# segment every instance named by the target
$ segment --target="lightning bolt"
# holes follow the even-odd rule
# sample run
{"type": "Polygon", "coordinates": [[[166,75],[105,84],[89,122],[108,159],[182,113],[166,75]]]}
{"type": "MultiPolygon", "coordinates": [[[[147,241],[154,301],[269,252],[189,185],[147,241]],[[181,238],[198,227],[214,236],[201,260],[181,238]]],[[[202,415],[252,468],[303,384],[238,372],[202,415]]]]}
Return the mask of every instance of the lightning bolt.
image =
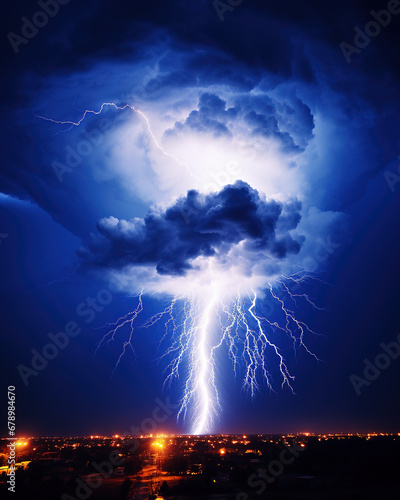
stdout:
{"type": "MultiPolygon", "coordinates": [[[[235,376],[242,372],[242,386],[253,398],[260,387],[260,381],[264,380],[268,389],[274,392],[275,380],[271,368],[281,377],[281,388],[287,387],[294,395],[293,385],[295,377],[291,374],[279,343],[279,338],[285,337],[291,340],[295,352],[302,348],[316,360],[321,361],[306,345],[305,339],[306,335],[320,335],[309,328],[307,324],[296,318],[294,311],[286,304],[291,301],[302,300],[321,311],[306,293],[294,293],[288,286],[295,284],[297,289],[304,281],[304,276],[295,275],[278,278],[275,286],[271,282],[265,292],[278,308],[273,314],[281,317],[274,322],[263,306],[266,299],[260,299],[254,289],[244,295],[238,291],[234,299],[224,297],[223,291],[217,282],[210,284],[204,292],[193,291],[184,296],[174,297],[166,308],[145,321],[139,328],[150,328],[161,322],[164,326],[164,332],[159,346],[167,345],[159,359],[169,359],[165,371],[164,386],[170,386],[173,380],[184,376],[183,392],[177,417],[185,419],[190,415],[191,434],[198,435],[211,433],[216,418],[220,415],[222,408],[216,379],[217,367],[220,362],[220,351],[225,347],[233,365],[235,376]]],[[[123,342],[121,353],[114,368],[114,373],[128,348],[133,349],[132,342],[135,322],[143,309],[142,291],[138,296],[138,304],[135,309],[117,320],[100,342],[98,348],[107,343],[116,340],[116,335],[124,326],[129,328],[129,338],[123,342]]]]}
{"type": "Polygon", "coordinates": [[[206,433],[211,431],[211,426],[215,412],[214,399],[219,407],[219,399],[218,392],[215,385],[215,376],[214,365],[212,357],[212,350],[210,347],[210,337],[212,326],[212,316],[217,304],[218,295],[216,287],[213,286],[211,295],[205,303],[199,317],[199,326],[197,329],[195,337],[194,348],[191,353],[191,361],[190,372],[194,375],[189,378],[186,391],[194,401],[194,409],[193,413],[196,415],[193,427],[192,433],[197,435],[206,433]]]}
{"type": "Polygon", "coordinates": [[[199,177],[194,174],[188,165],[180,160],[173,154],[166,151],[161,145],[154,134],[149,120],[143,111],[130,104],[125,104],[120,106],[112,102],[103,102],[98,111],[88,109],[84,111],[80,119],[76,122],[69,120],[58,120],[40,115],[35,114],[36,117],[55,124],[64,125],[69,125],[69,128],[62,132],[67,132],[71,130],[75,127],[79,127],[89,115],[100,115],[106,107],[112,107],[118,111],[122,111],[129,109],[140,116],[145,122],[147,131],[157,149],[165,156],[174,160],[179,165],[187,170],[193,178],[202,181],[199,177]]]}
{"type": "MultiPolygon", "coordinates": [[[[239,290],[234,298],[220,287],[217,281],[209,285],[206,291],[193,290],[180,296],[174,297],[166,308],[145,321],[139,328],[149,328],[164,322],[164,334],[160,342],[160,348],[166,344],[164,352],[160,358],[167,359],[164,386],[169,386],[184,374],[183,394],[181,398],[177,418],[190,416],[192,435],[211,433],[216,418],[221,412],[221,403],[217,385],[216,375],[221,351],[225,348],[232,363],[235,377],[242,373],[243,387],[253,398],[260,387],[260,380],[264,381],[269,390],[273,391],[275,386],[273,369],[279,374],[282,388],[286,387],[294,394],[293,383],[295,379],[290,373],[279,343],[280,338],[290,338],[295,353],[302,348],[316,360],[321,361],[306,345],[306,336],[318,334],[309,328],[307,324],[297,318],[291,304],[296,307],[298,301],[304,301],[315,310],[321,310],[306,293],[295,293],[289,287],[293,285],[296,290],[310,279],[317,279],[302,270],[294,275],[277,278],[264,292],[278,309],[279,318],[272,322],[271,315],[264,306],[266,300],[259,298],[254,289],[244,293],[239,290]]],[[[133,339],[138,318],[144,309],[143,300],[144,290],[137,295],[138,303],[135,309],[108,326],[108,330],[97,346],[96,352],[106,344],[116,341],[118,335],[124,328],[128,328],[128,338],[123,341],[121,352],[114,367],[113,375],[117,369],[124,355],[129,351],[134,352],[133,339]]],[[[120,111],[130,109],[144,120],[147,131],[157,149],[183,167],[195,178],[200,180],[187,165],[172,154],[164,150],[153,132],[149,119],[142,111],[129,104],[120,106],[112,102],[104,102],[98,111],[86,110],[78,121],[62,121],[36,115],[43,120],[62,125],[69,125],[67,131],[80,126],[88,115],[100,115],[106,106],[120,111]]]]}
{"type": "Polygon", "coordinates": [[[127,349],[130,348],[135,355],[135,353],[132,342],[134,331],[134,321],[143,309],[143,305],[142,298],[143,292],[142,290],[138,296],[138,304],[135,310],[128,313],[123,317],[118,319],[117,322],[107,325],[112,328],[103,337],[96,348],[95,353],[96,354],[103,344],[108,343],[115,340],[115,336],[119,330],[123,328],[124,326],[129,325],[129,335],[127,340],[123,342],[122,350],[113,370],[112,374],[113,376],[119,365],[121,360],[125,354],[127,349]]]}

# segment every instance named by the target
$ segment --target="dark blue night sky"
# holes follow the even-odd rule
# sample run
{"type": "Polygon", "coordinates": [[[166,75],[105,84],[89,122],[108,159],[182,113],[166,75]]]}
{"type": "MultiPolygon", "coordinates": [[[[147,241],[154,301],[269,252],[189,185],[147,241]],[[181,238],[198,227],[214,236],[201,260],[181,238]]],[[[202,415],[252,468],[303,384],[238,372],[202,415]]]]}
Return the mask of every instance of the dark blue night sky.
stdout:
{"type": "MultiPolygon", "coordinates": [[[[237,286],[244,297],[256,292],[262,312],[272,323],[284,320],[277,300],[268,295],[269,283],[282,292],[281,276],[307,276],[297,294],[307,294],[317,307],[300,298],[286,302],[299,320],[320,336],[306,331],[302,347],[297,333],[294,349],[288,334],[270,331],[271,339],[277,340],[293,377],[293,392],[282,381],[270,351],[266,354],[274,391],[258,376],[259,389],[252,398],[243,386],[246,356],[234,377],[232,363],[224,346],[213,364],[222,408],[209,431],[217,433],[334,432],[380,431],[398,432],[400,356],[399,280],[400,142],[399,56],[400,2],[259,1],[255,0],[144,2],[102,1],[92,4],[17,1],[1,19],[3,75],[1,89],[0,245],[1,375],[3,395],[9,385],[16,385],[18,432],[28,435],[77,435],[123,433],[152,415],[158,400],[180,402],[191,369],[185,360],[170,388],[163,387],[171,358],[163,355],[173,343],[161,322],[143,329],[148,319],[167,308],[173,297],[187,297],[189,289],[204,309],[213,289],[224,303],[230,303],[237,286]],[[132,344],[113,370],[129,336],[129,328],[118,330],[114,340],[96,347],[115,321],[137,308],[142,296],[143,310],[135,321],[132,344]],[[32,369],[33,350],[41,354],[51,335],[68,329],[68,344],[40,369],[32,369]]],[[[190,415],[176,421],[177,408],[158,431],[190,432],[190,415]]]]}

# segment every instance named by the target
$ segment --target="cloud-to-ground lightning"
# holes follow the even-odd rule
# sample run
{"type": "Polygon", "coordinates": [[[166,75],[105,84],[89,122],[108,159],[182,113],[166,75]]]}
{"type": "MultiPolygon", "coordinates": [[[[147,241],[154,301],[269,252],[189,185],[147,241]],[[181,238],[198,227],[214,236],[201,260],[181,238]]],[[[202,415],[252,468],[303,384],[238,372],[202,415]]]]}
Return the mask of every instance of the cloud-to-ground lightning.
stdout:
{"type": "MultiPolygon", "coordinates": [[[[295,297],[303,299],[310,304],[314,304],[306,293],[295,293],[290,290],[288,282],[298,288],[303,278],[298,275],[286,277],[286,282],[280,279],[275,288],[271,283],[265,294],[269,295],[268,300],[278,307],[276,311],[266,310],[264,306],[267,299],[258,297],[255,291],[242,294],[239,290],[233,299],[230,293],[226,294],[216,282],[212,283],[203,292],[193,291],[186,296],[174,297],[166,308],[149,319],[144,324],[137,323],[137,328],[148,328],[158,323],[163,322],[165,332],[161,342],[167,345],[161,357],[169,359],[166,370],[165,385],[169,384],[175,379],[184,378],[183,390],[178,417],[189,418],[191,435],[211,434],[215,420],[221,412],[220,394],[217,386],[216,373],[220,359],[217,352],[225,348],[231,360],[236,375],[242,372],[242,385],[253,397],[260,388],[260,383],[263,379],[270,390],[275,391],[276,381],[271,373],[271,369],[279,373],[281,380],[281,388],[286,387],[294,394],[293,382],[295,378],[290,372],[278,340],[279,336],[289,338],[295,352],[302,348],[319,362],[318,358],[307,346],[304,338],[306,334],[316,334],[305,323],[297,319],[293,311],[288,308],[287,302],[295,297]],[[273,321],[270,317],[280,315],[282,319],[273,321]]],[[[143,308],[142,295],[140,295],[138,305],[135,310],[119,319],[103,338],[100,345],[109,340],[114,340],[118,330],[125,325],[129,326],[130,334],[117,361],[116,368],[128,345],[133,349],[132,340],[134,322],[143,308]]]]}
{"type": "MultiPolygon", "coordinates": [[[[282,388],[286,387],[294,393],[294,377],[290,372],[284,354],[285,342],[290,342],[295,352],[302,349],[317,360],[317,356],[306,346],[306,334],[316,334],[304,322],[298,319],[291,307],[302,300],[315,309],[319,309],[305,292],[296,292],[310,275],[305,272],[294,274],[265,277],[264,287],[253,287],[244,274],[237,274],[237,290],[225,277],[229,270],[214,272],[211,267],[211,273],[198,282],[191,277],[184,281],[180,293],[172,297],[167,307],[141,324],[138,317],[143,311],[143,297],[146,291],[146,283],[143,283],[143,290],[137,294],[138,303],[135,309],[111,324],[96,349],[116,339],[117,334],[126,326],[129,332],[115,366],[114,373],[128,349],[134,350],[134,334],[137,328],[148,328],[163,323],[164,333],[161,342],[163,349],[161,358],[167,360],[164,386],[183,378],[180,406],[177,417],[190,418],[191,433],[196,435],[211,433],[222,406],[217,380],[218,367],[221,360],[221,354],[226,353],[232,362],[235,375],[241,375],[243,386],[253,397],[260,387],[260,382],[264,380],[268,388],[274,392],[278,374],[282,388]],[[268,300],[274,311],[269,310],[264,306],[268,300]]],[[[107,105],[121,111],[128,108],[136,113],[145,121],[147,130],[157,149],[186,169],[195,177],[188,166],[172,154],[164,150],[154,135],[149,120],[143,112],[128,104],[120,106],[114,103],[104,102],[98,111],[86,110],[78,121],[62,121],[40,116],[43,120],[72,127],[79,127],[88,115],[99,115],[107,105]]],[[[242,183],[234,189],[247,193],[248,198],[255,197],[248,205],[252,211],[256,203],[262,204],[263,218],[279,217],[278,205],[261,202],[249,186],[242,183]]],[[[204,209],[208,212],[217,209],[219,206],[204,209]]],[[[267,230],[272,232],[273,224],[266,225],[267,230]]],[[[131,230],[136,234],[138,227],[134,226],[131,230]]]]}

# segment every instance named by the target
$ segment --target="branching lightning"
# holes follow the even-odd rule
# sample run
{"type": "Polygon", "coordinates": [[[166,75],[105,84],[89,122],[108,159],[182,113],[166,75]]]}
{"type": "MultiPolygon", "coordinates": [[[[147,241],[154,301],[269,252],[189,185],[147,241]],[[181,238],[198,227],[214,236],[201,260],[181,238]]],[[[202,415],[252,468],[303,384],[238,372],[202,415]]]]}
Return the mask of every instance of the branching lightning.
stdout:
{"type": "Polygon", "coordinates": [[[88,115],[100,115],[106,107],[112,107],[119,111],[123,111],[129,109],[140,116],[145,122],[147,131],[156,147],[163,155],[172,159],[179,165],[187,170],[194,178],[198,179],[187,164],[181,161],[174,155],[168,152],[164,149],[156,138],[151,127],[150,122],[146,115],[140,110],[129,104],[125,104],[120,106],[112,102],[105,102],[101,104],[99,111],[91,110],[85,110],[79,120],[75,122],[68,120],[57,120],[40,115],[34,115],[38,118],[60,125],[70,125],[64,132],[68,132],[75,127],[79,127],[84,121],[88,115]]]}
{"type": "Polygon", "coordinates": [[[96,349],[95,354],[104,343],[108,343],[115,340],[115,336],[120,329],[127,325],[129,326],[129,335],[128,339],[124,342],[122,347],[122,351],[117,361],[113,371],[113,375],[117,368],[122,358],[126,352],[127,348],[131,349],[133,353],[135,353],[132,342],[133,338],[134,328],[134,321],[143,309],[143,304],[142,299],[143,291],[138,296],[138,304],[136,309],[128,313],[123,317],[118,319],[118,321],[107,326],[113,327],[102,339],[98,345],[96,349]]]}
{"type": "MultiPolygon", "coordinates": [[[[137,328],[149,328],[159,323],[164,324],[164,334],[160,343],[167,345],[161,357],[167,359],[164,385],[169,386],[174,379],[184,378],[183,392],[177,417],[190,418],[192,435],[209,434],[222,408],[216,374],[223,354],[227,353],[232,363],[235,375],[242,373],[242,386],[254,397],[263,379],[270,391],[275,391],[276,378],[279,374],[282,389],[286,386],[294,395],[293,383],[295,378],[290,372],[279,344],[283,338],[289,339],[295,351],[303,349],[319,362],[318,358],[305,344],[305,335],[318,335],[303,322],[297,319],[288,305],[288,301],[303,300],[312,306],[317,307],[306,293],[295,293],[293,289],[299,289],[305,277],[294,275],[277,280],[275,286],[271,283],[261,299],[254,290],[244,294],[239,291],[233,299],[226,295],[217,282],[211,283],[205,292],[192,291],[185,296],[175,297],[165,309],[150,318],[144,324],[138,324],[137,328]],[[269,301],[274,306],[266,311],[264,304],[269,301]],[[272,315],[280,320],[271,320],[272,315]]],[[[137,307],[131,312],[117,320],[101,341],[98,348],[106,342],[114,340],[117,332],[126,325],[129,329],[129,338],[124,342],[114,372],[129,346],[133,350],[132,341],[135,321],[144,308],[141,293],[137,307]]]]}
{"type": "MultiPolygon", "coordinates": [[[[183,392],[177,417],[189,418],[191,423],[191,433],[196,435],[210,433],[221,410],[221,401],[217,383],[217,373],[222,354],[227,354],[232,363],[235,376],[241,375],[243,388],[253,396],[260,388],[261,381],[265,381],[268,388],[273,391],[279,376],[282,389],[286,386],[294,394],[293,382],[295,378],[291,374],[284,356],[284,340],[289,341],[295,353],[301,348],[318,361],[317,356],[306,346],[306,335],[317,335],[303,322],[298,319],[291,307],[296,306],[298,301],[303,301],[316,310],[320,310],[301,288],[306,280],[314,277],[304,272],[286,276],[275,277],[261,295],[252,289],[243,287],[235,291],[225,289],[224,281],[216,275],[212,283],[196,287],[195,283],[189,284],[182,294],[173,298],[166,308],[140,324],[138,317],[143,311],[143,290],[137,295],[138,303],[135,309],[108,326],[108,330],[98,345],[96,351],[109,342],[115,341],[117,336],[125,327],[129,331],[114,369],[113,374],[128,350],[134,351],[134,335],[138,328],[150,328],[163,323],[164,333],[160,343],[165,348],[161,358],[167,360],[164,386],[168,386],[175,380],[183,379],[182,388],[183,392]]],[[[129,108],[144,120],[148,132],[156,148],[190,172],[193,177],[198,179],[186,164],[164,149],[154,135],[149,120],[142,111],[129,104],[119,106],[114,103],[104,102],[98,111],[86,110],[78,121],[63,121],[37,116],[42,119],[61,125],[69,125],[68,130],[80,126],[88,115],[98,115],[108,106],[120,111],[129,108]]]]}

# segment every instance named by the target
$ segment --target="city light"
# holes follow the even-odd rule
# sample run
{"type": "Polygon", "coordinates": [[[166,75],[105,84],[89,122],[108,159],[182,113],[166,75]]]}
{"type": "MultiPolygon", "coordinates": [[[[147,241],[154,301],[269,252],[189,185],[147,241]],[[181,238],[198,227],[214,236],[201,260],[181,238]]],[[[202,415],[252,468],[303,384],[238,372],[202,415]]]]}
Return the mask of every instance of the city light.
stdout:
{"type": "Polygon", "coordinates": [[[160,448],[163,448],[164,447],[163,443],[159,442],[155,442],[154,441],[153,446],[160,448]]]}

